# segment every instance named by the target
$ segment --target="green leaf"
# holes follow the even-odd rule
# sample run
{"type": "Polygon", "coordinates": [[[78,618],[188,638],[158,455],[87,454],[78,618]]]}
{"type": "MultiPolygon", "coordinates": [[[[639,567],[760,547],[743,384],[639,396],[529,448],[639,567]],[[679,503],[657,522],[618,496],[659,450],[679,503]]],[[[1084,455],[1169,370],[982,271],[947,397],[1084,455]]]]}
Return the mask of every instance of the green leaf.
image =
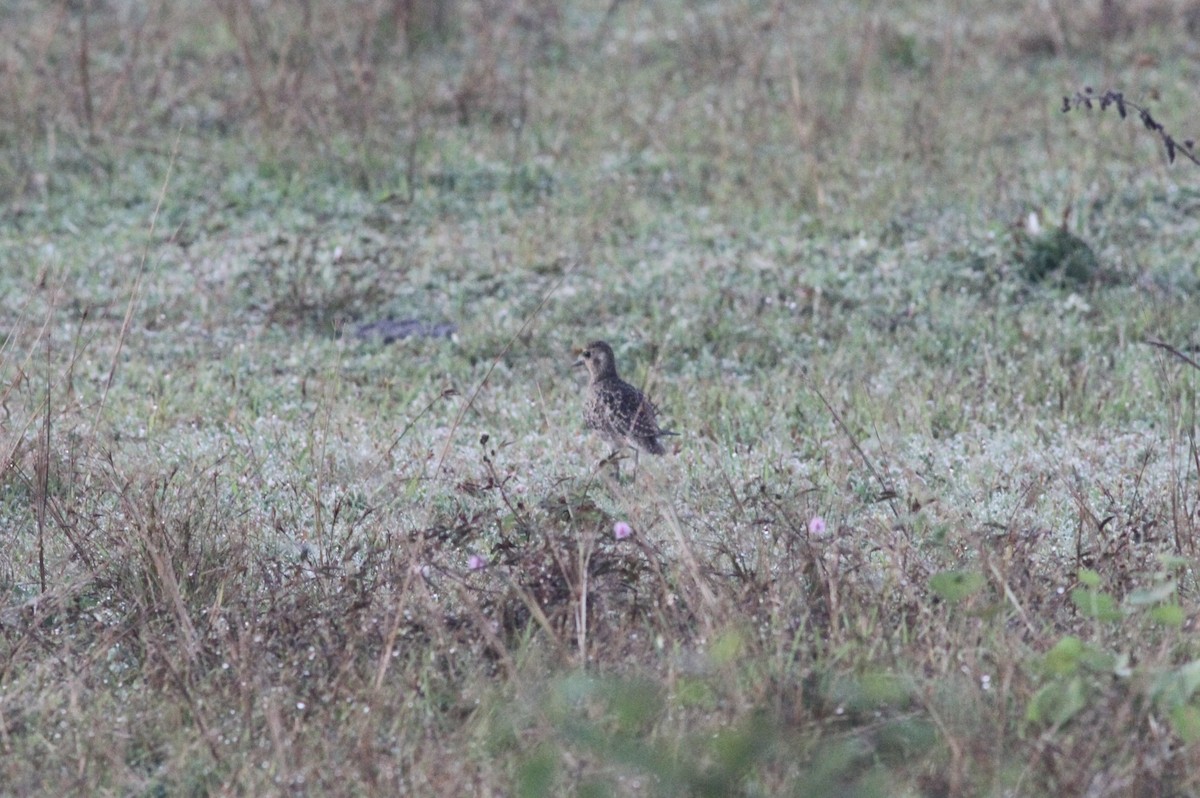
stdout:
{"type": "Polygon", "coordinates": [[[910,678],[884,671],[867,672],[856,678],[848,677],[838,681],[833,691],[834,700],[855,712],[866,712],[889,706],[904,706],[910,701],[913,690],[910,678]]]}
{"type": "Polygon", "coordinates": [[[604,696],[610,718],[616,721],[618,729],[624,734],[639,734],[655,721],[662,710],[664,701],[658,686],[647,680],[629,679],[631,680],[614,680],[605,684],[604,696]]]}
{"type": "Polygon", "coordinates": [[[861,677],[859,684],[863,700],[871,707],[904,705],[909,700],[912,690],[911,680],[893,673],[881,672],[868,672],[861,677]]]}
{"type": "Polygon", "coordinates": [[[1118,670],[1118,661],[1116,656],[1111,653],[1086,644],[1080,654],[1079,663],[1085,668],[1096,673],[1112,674],[1118,670]]]}
{"type": "Polygon", "coordinates": [[[1176,669],[1162,674],[1156,681],[1151,691],[1154,700],[1169,708],[1174,709],[1188,703],[1200,685],[1200,660],[1195,660],[1176,669]]]}
{"type": "Polygon", "coordinates": [[[718,765],[718,770],[723,772],[728,776],[734,776],[734,783],[750,769],[754,762],[763,756],[772,746],[776,731],[765,718],[752,716],[737,728],[721,730],[711,737],[707,746],[712,758],[718,765]]]}
{"type": "Polygon", "coordinates": [[[1170,720],[1172,728],[1185,744],[1193,744],[1200,741],[1200,708],[1190,703],[1173,708],[1170,713],[1170,720]]]}
{"type": "Polygon", "coordinates": [[[1181,607],[1177,604],[1165,604],[1151,610],[1150,615],[1152,619],[1164,626],[1175,628],[1181,628],[1185,620],[1185,614],[1181,607]]]}
{"type": "Polygon", "coordinates": [[[1088,587],[1095,588],[1101,584],[1101,576],[1096,572],[1089,569],[1081,569],[1078,574],[1078,581],[1082,584],[1088,587]]]}
{"type": "Polygon", "coordinates": [[[557,773],[558,757],[550,746],[543,746],[522,762],[519,767],[517,775],[516,794],[522,798],[534,798],[551,795],[557,773]]]}
{"type": "Polygon", "coordinates": [[[709,710],[715,708],[718,702],[716,693],[711,685],[705,680],[697,677],[681,676],[676,681],[673,697],[673,702],[683,708],[709,710]]]}
{"type": "Polygon", "coordinates": [[[879,730],[876,736],[877,755],[885,762],[896,767],[903,767],[912,761],[913,757],[928,751],[938,744],[938,733],[932,723],[918,718],[907,718],[897,720],[884,724],[879,730]]]}
{"type": "Polygon", "coordinates": [[[1117,621],[1123,617],[1114,598],[1109,594],[1081,588],[1077,588],[1071,591],[1071,599],[1082,614],[1103,621],[1117,621]]]}
{"type": "Polygon", "coordinates": [[[929,587],[937,595],[948,602],[957,603],[977,592],[985,585],[986,581],[982,575],[974,572],[954,571],[944,571],[933,575],[929,580],[929,587]]]}
{"type": "Polygon", "coordinates": [[[1060,726],[1066,723],[1086,706],[1084,685],[1081,678],[1075,677],[1065,681],[1056,681],[1041,688],[1034,696],[1027,709],[1026,719],[1034,723],[1060,726]]]}
{"type": "Polygon", "coordinates": [[[745,648],[742,636],[735,628],[720,635],[714,642],[710,650],[710,655],[714,663],[718,665],[726,665],[738,659],[745,648]]]}
{"type": "Polygon", "coordinates": [[[1072,636],[1066,636],[1047,652],[1044,658],[1044,666],[1049,673],[1055,676],[1066,676],[1076,672],[1081,658],[1084,652],[1084,645],[1079,638],[1072,636]]]}
{"type": "Polygon", "coordinates": [[[1126,597],[1125,602],[1131,606],[1144,606],[1159,603],[1166,600],[1175,594],[1177,586],[1173,579],[1150,587],[1131,591],[1126,597]]]}
{"type": "Polygon", "coordinates": [[[1158,557],[1164,569],[1168,570],[1185,569],[1191,567],[1192,561],[1188,558],[1175,555],[1163,554],[1158,557]]]}

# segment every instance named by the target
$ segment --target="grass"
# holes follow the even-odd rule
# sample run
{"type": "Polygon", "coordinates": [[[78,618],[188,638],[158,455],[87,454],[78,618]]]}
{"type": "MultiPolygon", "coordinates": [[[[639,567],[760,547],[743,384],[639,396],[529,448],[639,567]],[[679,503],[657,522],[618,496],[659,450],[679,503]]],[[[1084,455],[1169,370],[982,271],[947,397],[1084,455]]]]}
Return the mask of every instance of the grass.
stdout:
{"type": "Polygon", "coordinates": [[[1196,104],[1189,3],[1137,2],[1065,13],[1059,4],[955,3],[794,7],[791,3],[423,2],[297,7],[8,3],[0,128],[0,540],[0,785],[13,794],[85,794],[878,795],[1191,795],[1199,791],[1195,557],[1197,538],[1196,369],[1189,366],[1197,325],[1197,172],[1133,120],[1059,106],[1083,86],[1119,90],[1183,142],[1196,104]],[[599,466],[605,446],[583,435],[571,346],[606,337],[629,380],[646,385],[680,436],[666,458],[642,458],[636,481],[612,484],[599,466]],[[383,344],[354,337],[355,324],[408,318],[455,324],[456,335],[383,344]],[[1089,268],[1066,275],[1055,255],[1064,240],[1089,268]]]}

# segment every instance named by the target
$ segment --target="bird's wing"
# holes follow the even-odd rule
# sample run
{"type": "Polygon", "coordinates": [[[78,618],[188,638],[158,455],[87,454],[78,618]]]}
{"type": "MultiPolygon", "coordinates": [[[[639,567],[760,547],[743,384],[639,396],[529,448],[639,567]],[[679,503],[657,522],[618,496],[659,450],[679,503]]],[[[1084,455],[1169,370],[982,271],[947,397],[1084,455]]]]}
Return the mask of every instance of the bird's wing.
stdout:
{"type": "Polygon", "coordinates": [[[620,391],[620,411],[618,417],[623,420],[627,428],[620,431],[624,434],[636,437],[654,436],[658,434],[659,430],[656,419],[657,409],[654,403],[647,398],[641,391],[625,383],[626,390],[620,391]]]}

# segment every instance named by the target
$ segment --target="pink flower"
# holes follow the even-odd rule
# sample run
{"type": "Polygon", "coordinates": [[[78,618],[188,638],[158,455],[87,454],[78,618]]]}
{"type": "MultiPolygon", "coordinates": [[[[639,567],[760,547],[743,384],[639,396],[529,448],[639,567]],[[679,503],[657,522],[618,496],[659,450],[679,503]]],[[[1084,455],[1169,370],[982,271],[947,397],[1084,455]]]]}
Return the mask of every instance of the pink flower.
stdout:
{"type": "Polygon", "coordinates": [[[468,568],[472,571],[478,571],[484,569],[487,564],[487,559],[477,554],[472,554],[468,559],[468,568]]]}
{"type": "Polygon", "coordinates": [[[811,535],[819,537],[824,535],[826,531],[826,521],[820,516],[815,516],[809,520],[808,529],[811,535]]]}
{"type": "Polygon", "coordinates": [[[630,525],[623,521],[619,521],[614,524],[613,531],[614,537],[618,540],[624,540],[632,535],[633,531],[630,525]]]}

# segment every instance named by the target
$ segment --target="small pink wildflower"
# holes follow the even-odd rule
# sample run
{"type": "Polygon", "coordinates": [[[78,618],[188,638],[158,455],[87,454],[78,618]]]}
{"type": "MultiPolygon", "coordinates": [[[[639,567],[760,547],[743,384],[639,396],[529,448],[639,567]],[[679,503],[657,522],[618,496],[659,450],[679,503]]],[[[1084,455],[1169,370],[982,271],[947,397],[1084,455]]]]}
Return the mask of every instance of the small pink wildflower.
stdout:
{"type": "Polygon", "coordinates": [[[632,535],[633,531],[630,525],[623,521],[619,521],[614,524],[613,531],[614,537],[618,540],[624,540],[632,535]]]}
{"type": "Polygon", "coordinates": [[[823,536],[826,531],[826,521],[820,516],[815,516],[809,521],[808,528],[810,534],[816,536],[823,536]]]}
{"type": "Polygon", "coordinates": [[[468,568],[472,571],[479,571],[486,567],[487,563],[487,559],[477,554],[472,554],[468,559],[468,568]]]}

